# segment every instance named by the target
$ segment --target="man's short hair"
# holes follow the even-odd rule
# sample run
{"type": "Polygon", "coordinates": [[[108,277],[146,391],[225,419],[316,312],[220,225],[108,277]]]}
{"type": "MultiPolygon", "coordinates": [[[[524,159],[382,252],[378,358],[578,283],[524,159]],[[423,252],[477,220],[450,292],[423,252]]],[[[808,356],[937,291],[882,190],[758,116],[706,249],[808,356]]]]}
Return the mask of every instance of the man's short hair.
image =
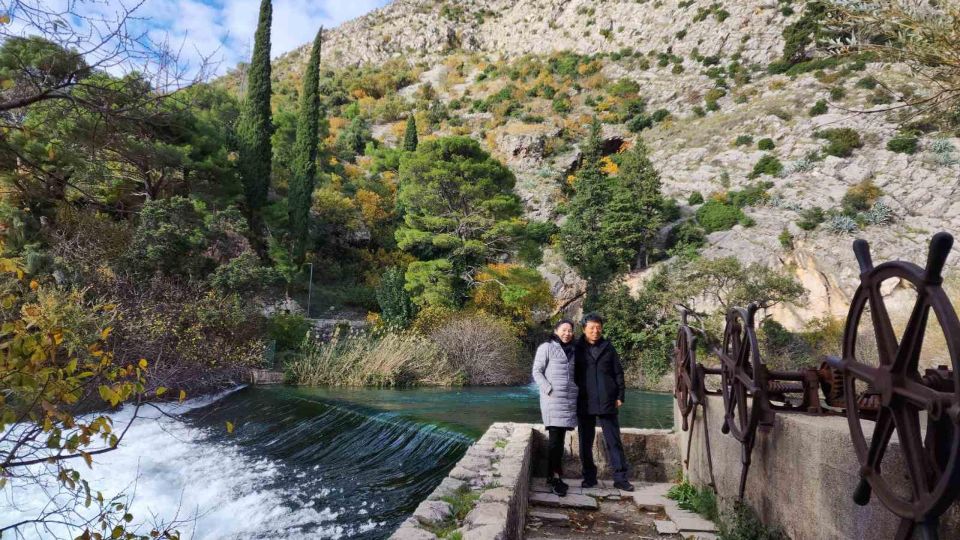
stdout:
{"type": "Polygon", "coordinates": [[[589,322],[594,322],[602,326],[604,323],[603,317],[599,314],[594,312],[595,313],[590,313],[584,316],[583,321],[583,325],[586,326],[589,322]]]}

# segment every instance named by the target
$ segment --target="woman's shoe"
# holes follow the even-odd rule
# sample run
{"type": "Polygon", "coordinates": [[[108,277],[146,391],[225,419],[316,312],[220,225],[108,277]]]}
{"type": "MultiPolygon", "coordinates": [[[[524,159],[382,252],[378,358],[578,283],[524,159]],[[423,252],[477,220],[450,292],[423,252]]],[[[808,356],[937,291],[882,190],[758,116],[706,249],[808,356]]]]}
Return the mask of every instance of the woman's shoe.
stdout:
{"type": "Polygon", "coordinates": [[[559,478],[554,479],[552,484],[553,488],[553,492],[560,497],[566,497],[568,490],[568,485],[559,478]]]}

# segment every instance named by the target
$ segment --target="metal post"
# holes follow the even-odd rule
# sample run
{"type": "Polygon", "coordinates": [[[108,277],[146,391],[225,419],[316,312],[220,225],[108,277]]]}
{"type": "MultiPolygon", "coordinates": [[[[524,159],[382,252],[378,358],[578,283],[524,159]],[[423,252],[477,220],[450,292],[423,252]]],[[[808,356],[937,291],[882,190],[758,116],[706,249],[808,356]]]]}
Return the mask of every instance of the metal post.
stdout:
{"type": "Polygon", "coordinates": [[[307,263],[310,267],[310,274],[308,288],[308,299],[307,310],[306,314],[309,319],[311,315],[310,306],[311,308],[312,290],[313,268],[313,262],[307,263]]]}

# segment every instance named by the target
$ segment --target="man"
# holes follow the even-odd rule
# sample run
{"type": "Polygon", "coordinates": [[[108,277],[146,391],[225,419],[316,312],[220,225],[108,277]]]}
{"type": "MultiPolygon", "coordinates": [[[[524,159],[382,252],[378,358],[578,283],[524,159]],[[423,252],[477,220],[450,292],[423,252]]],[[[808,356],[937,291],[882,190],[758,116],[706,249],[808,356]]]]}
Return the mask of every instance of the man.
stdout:
{"type": "Polygon", "coordinates": [[[579,446],[583,472],[582,487],[589,488],[597,485],[597,469],[593,456],[593,447],[597,422],[601,425],[610,465],[613,471],[614,487],[626,491],[633,491],[634,487],[627,481],[628,467],[619,429],[618,410],[624,402],[625,390],[623,369],[617,353],[612,344],[602,336],[603,319],[597,314],[589,314],[584,319],[584,333],[578,341],[575,354],[575,381],[578,387],[578,420],[579,446]]]}

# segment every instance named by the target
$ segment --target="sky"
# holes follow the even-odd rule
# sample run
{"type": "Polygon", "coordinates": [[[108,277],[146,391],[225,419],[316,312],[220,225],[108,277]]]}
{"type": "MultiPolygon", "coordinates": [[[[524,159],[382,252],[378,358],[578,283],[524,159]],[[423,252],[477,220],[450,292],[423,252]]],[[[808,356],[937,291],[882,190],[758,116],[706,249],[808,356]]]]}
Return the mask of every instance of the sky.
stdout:
{"type": "MultiPolygon", "coordinates": [[[[78,28],[89,26],[110,27],[123,12],[133,9],[133,18],[128,23],[134,33],[146,32],[152,42],[167,42],[171,48],[179,50],[182,61],[192,64],[188,69],[196,69],[200,59],[211,55],[219,64],[215,74],[221,74],[242,61],[249,61],[261,0],[0,0],[0,13],[10,14],[11,22],[5,25],[2,35],[21,35],[35,32],[36,23],[31,25],[30,6],[39,6],[72,15],[64,17],[78,28]]],[[[387,4],[390,0],[273,0],[272,53],[274,58],[312,40],[321,25],[330,28],[387,4]]]]}

